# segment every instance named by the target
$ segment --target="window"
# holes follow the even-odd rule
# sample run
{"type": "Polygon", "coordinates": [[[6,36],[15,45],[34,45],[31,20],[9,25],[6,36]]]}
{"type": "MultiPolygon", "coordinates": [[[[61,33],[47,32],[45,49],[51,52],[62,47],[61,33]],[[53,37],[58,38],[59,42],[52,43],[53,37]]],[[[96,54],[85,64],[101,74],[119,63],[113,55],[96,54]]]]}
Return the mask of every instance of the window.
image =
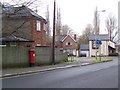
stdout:
{"type": "Polygon", "coordinates": [[[41,44],[37,44],[37,46],[41,46],[41,44]]]}
{"type": "Polygon", "coordinates": [[[46,30],[46,24],[44,22],[43,30],[47,31],[46,30]]]}
{"type": "Polygon", "coordinates": [[[99,45],[98,46],[98,41],[92,41],[92,48],[94,49],[98,49],[99,45]]]}
{"type": "Polygon", "coordinates": [[[73,50],[69,49],[68,49],[65,51],[69,54],[67,55],[73,55],[73,50]]]}
{"type": "Polygon", "coordinates": [[[0,46],[3,46],[1,47],[6,46],[6,42],[1,42],[0,40],[0,46]]]}
{"type": "Polygon", "coordinates": [[[66,42],[66,46],[68,46],[72,45],[72,42],[66,42]]]}
{"type": "Polygon", "coordinates": [[[41,24],[39,20],[37,20],[36,24],[37,22],[36,27],[37,31],[40,31],[41,27],[41,24]]]}

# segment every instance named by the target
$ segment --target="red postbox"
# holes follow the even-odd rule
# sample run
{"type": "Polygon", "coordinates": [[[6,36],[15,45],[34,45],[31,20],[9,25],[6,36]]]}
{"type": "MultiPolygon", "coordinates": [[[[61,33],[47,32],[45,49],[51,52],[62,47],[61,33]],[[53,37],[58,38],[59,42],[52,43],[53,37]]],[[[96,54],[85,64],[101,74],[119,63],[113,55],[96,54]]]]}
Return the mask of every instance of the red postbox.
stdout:
{"type": "Polygon", "coordinates": [[[30,66],[33,65],[34,65],[35,61],[35,50],[34,49],[30,49],[29,55],[30,59],[30,66]]]}

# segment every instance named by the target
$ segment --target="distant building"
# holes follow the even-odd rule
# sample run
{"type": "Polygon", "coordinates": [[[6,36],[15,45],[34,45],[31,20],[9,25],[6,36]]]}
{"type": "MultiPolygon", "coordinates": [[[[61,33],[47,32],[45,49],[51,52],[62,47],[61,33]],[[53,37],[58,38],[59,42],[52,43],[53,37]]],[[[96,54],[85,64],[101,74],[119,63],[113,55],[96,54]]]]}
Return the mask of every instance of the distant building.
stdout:
{"type": "Polygon", "coordinates": [[[77,53],[77,50],[76,52],[77,46],[76,36],[75,34],[73,38],[72,36],[68,34],[69,35],[62,35],[56,36],[55,42],[56,40],[56,46],[62,49],[63,49],[63,51],[68,53],[68,55],[75,55],[76,57],[77,53]]]}
{"type": "Polygon", "coordinates": [[[107,34],[101,34],[97,35],[93,34],[94,35],[90,35],[89,38],[89,49],[90,57],[95,56],[96,56],[96,53],[99,57],[99,55],[106,56],[107,56],[111,53],[114,53],[110,51],[113,50],[115,50],[114,43],[109,41],[110,39],[109,40],[109,35],[107,34]],[[100,45],[99,46],[98,41],[101,41],[102,44],[100,45]]]}
{"type": "Polygon", "coordinates": [[[89,44],[81,44],[80,47],[80,56],[83,57],[89,57],[89,44]]]}
{"type": "Polygon", "coordinates": [[[118,42],[117,40],[115,47],[116,45],[116,53],[119,53],[120,56],[120,39],[118,39],[118,42]]]}
{"type": "Polygon", "coordinates": [[[2,44],[7,44],[12,45],[9,43],[13,43],[17,45],[15,46],[30,46],[34,47],[39,46],[46,46],[46,29],[45,27],[47,22],[46,21],[43,17],[40,16],[36,13],[26,6],[16,7],[11,7],[13,6],[5,7],[3,4],[2,9],[2,35],[0,36],[0,40],[2,40],[2,44]]]}
{"type": "MultiPolygon", "coordinates": [[[[118,30],[118,39],[116,43],[117,54],[118,52],[120,56],[120,30],[118,30]]],[[[120,3],[119,2],[119,4],[120,4],[120,3]]],[[[120,21],[120,20],[119,19],[119,21],[120,21]]],[[[119,25],[118,24],[118,26],[119,26],[119,25]]]]}

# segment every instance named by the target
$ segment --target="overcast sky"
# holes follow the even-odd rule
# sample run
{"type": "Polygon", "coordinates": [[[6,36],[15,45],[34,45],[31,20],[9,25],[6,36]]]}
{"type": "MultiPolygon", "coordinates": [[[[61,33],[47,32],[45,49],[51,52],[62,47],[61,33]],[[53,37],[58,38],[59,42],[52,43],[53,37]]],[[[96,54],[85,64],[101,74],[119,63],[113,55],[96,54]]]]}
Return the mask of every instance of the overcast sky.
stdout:
{"type": "MultiPolygon", "coordinates": [[[[118,17],[118,4],[119,0],[56,0],[57,4],[57,6],[61,8],[62,22],[63,25],[66,24],[73,29],[75,33],[81,35],[83,31],[87,25],[87,24],[91,24],[93,25],[94,16],[94,12],[96,7],[98,8],[98,11],[104,10],[107,12],[100,12],[98,13],[100,18],[100,33],[104,34],[108,32],[105,32],[105,21],[108,16],[110,13],[114,15],[117,19],[118,17]]],[[[53,12],[52,10],[53,8],[53,3],[52,1],[54,0],[47,0],[45,1],[49,2],[51,14],[51,19],[53,16],[52,17],[53,12]]]]}
{"type": "Polygon", "coordinates": [[[100,26],[101,28],[100,29],[101,33],[106,33],[102,31],[105,29],[105,20],[107,17],[109,13],[111,13],[116,16],[117,19],[118,15],[118,1],[120,0],[57,0],[57,3],[58,1],[60,7],[61,7],[62,16],[62,20],[63,24],[67,24],[77,33],[81,34],[81,30],[82,32],[88,23],[93,24],[94,15],[94,11],[97,5],[98,9],[98,11],[105,10],[107,11],[105,12],[103,12],[99,13],[100,17],[101,26],[100,26]]]}
{"type": "MultiPolygon", "coordinates": [[[[105,20],[110,12],[111,13],[117,18],[118,18],[118,4],[119,0],[56,0],[57,4],[61,9],[62,20],[62,24],[66,24],[73,29],[75,33],[81,35],[83,30],[84,30],[87,24],[92,24],[93,26],[94,13],[96,6],[98,7],[98,11],[105,10],[107,11],[105,12],[103,12],[99,13],[100,17],[100,32],[102,33],[106,33],[104,32],[105,28],[105,20]]],[[[50,19],[52,23],[53,7],[53,1],[55,0],[43,0],[43,1],[45,3],[41,4],[40,3],[41,0],[30,0],[33,1],[37,1],[37,3],[34,2],[34,5],[38,5],[37,10],[38,8],[38,13],[44,17],[45,17],[46,7],[49,3],[50,11],[50,19]]],[[[13,1],[18,1],[16,0],[5,0],[5,2],[9,2],[11,3],[13,1]]],[[[26,1],[24,0],[18,0],[19,4],[20,2],[21,1],[26,1]]]]}

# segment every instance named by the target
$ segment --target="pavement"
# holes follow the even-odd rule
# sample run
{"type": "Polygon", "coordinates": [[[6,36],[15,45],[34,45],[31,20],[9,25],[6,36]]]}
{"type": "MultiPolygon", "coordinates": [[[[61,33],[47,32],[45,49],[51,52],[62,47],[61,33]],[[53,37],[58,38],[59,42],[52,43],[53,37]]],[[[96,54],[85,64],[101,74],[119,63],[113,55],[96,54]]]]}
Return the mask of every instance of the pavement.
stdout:
{"type": "MultiPolygon", "coordinates": [[[[93,58],[88,57],[90,58],[84,57],[77,58],[76,56],[76,61],[74,62],[67,62],[54,65],[42,66],[27,67],[25,68],[16,68],[6,69],[2,69],[2,75],[0,75],[0,78],[4,78],[9,77],[22,75],[26,74],[30,74],[35,73],[48,71],[60,69],[71,68],[73,67],[84,66],[92,64],[94,64],[93,59],[95,58],[91,57],[93,58]]],[[[118,57],[108,57],[106,58],[111,58],[112,60],[118,57]]]]}

